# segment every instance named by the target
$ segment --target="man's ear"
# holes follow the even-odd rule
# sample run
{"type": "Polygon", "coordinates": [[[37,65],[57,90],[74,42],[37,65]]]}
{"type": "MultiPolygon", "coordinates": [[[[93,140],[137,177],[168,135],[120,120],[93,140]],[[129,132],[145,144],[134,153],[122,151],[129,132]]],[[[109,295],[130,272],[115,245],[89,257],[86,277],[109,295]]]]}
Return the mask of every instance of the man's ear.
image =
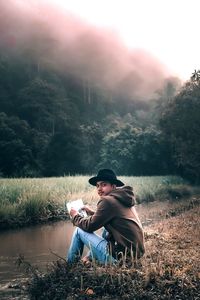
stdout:
{"type": "Polygon", "coordinates": [[[116,189],[116,185],[114,184],[112,184],[113,189],[116,189]]]}

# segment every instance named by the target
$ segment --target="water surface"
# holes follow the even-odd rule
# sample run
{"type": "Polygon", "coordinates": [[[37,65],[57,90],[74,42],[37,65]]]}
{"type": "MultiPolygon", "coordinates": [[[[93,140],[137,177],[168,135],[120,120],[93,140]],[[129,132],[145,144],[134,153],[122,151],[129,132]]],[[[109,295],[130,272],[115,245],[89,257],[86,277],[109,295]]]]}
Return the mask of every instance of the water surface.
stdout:
{"type": "Polygon", "coordinates": [[[45,225],[40,225],[32,227],[5,231],[0,233],[0,285],[4,284],[14,279],[24,278],[26,276],[25,273],[16,266],[15,263],[19,254],[23,254],[26,260],[32,264],[37,265],[39,269],[44,270],[46,269],[47,263],[58,260],[58,258],[50,252],[52,251],[64,258],[66,257],[67,250],[70,244],[72,234],[75,228],[71,222],[67,221],[62,221],[56,223],[45,225]]]}

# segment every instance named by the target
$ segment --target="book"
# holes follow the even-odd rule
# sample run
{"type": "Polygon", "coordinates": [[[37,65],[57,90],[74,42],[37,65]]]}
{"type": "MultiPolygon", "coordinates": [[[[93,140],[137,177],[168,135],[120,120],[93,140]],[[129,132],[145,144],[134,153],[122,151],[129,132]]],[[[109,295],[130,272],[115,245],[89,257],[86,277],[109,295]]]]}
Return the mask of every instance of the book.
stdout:
{"type": "Polygon", "coordinates": [[[79,215],[81,215],[83,217],[87,217],[87,215],[86,211],[82,209],[84,205],[83,201],[81,200],[83,199],[78,199],[76,200],[67,202],[66,205],[68,212],[70,212],[71,208],[74,208],[77,212],[78,210],[79,215]]]}

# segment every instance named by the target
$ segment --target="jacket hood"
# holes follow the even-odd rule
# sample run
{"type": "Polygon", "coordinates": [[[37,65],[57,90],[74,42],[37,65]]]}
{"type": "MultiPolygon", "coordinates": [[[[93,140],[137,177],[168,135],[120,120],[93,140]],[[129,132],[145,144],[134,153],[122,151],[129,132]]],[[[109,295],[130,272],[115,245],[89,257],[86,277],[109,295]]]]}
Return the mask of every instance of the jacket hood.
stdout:
{"type": "Polygon", "coordinates": [[[115,198],[125,206],[130,207],[135,205],[136,201],[135,202],[135,197],[133,192],[133,188],[129,186],[123,186],[123,187],[115,189],[116,190],[111,191],[111,194],[110,192],[109,196],[113,196],[115,198]]]}

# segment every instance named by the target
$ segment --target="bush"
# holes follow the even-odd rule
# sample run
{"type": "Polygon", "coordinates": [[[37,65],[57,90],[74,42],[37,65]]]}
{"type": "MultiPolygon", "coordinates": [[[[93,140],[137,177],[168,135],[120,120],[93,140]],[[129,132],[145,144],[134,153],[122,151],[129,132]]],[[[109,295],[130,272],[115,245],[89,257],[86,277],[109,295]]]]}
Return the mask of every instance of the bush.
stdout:
{"type": "Polygon", "coordinates": [[[179,200],[183,198],[192,197],[190,196],[194,193],[192,193],[191,187],[187,186],[180,185],[182,186],[169,187],[167,190],[168,196],[169,194],[170,199],[175,200],[179,200]]]}

